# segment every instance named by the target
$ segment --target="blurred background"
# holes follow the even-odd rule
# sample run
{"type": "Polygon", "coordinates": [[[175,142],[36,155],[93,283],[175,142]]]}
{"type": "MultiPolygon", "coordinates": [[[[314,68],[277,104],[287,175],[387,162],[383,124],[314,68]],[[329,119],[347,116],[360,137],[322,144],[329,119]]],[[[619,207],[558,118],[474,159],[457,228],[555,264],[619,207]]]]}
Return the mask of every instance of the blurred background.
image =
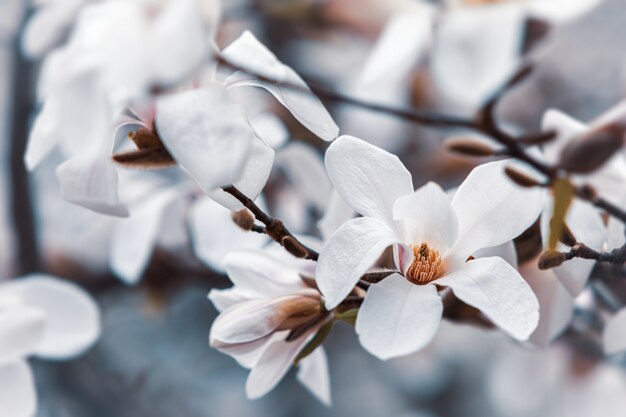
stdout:
{"type": "MultiPolygon", "coordinates": [[[[38,62],[25,60],[19,52],[19,33],[25,5],[21,0],[0,0],[0,167],[2,171],[0,217],[0,277],[6,278],[42,270],[80,282],[96,297],[103,311],[103,339],[85,356],[69,363],[34,362],[40,401],[39,417],[244,416],[367,416],[447,417],[464,416],[626,416],[626,372],[617,359],[610,364],[562,347],[558,340],[551,348],[542,351],[519,346],[502,335],[454,324],[445,325],[428,349],[402,359],[381,362],[361,349],[351,328],[338,324],[327,341],[333,397],[332,409],[320,404],[289,376],[269,396],[255,402],[245,399],[244,384],[247,372],[231,358],[209,348],[207,337],[216,312],[205,296],[210,288],[228,286],[228,280],[203,266],[184,243],[175,248],[156,248],[141,285],[132,288],[121,283],[109,269],[111,234],[115,221],[63,201],[53,172],[59,160],[49,160],[30,176],[23,170],[22,155],[33,114],[38,62]]],[[[357,94],[351,85],[388,18],[384,0],[281,0],[227,1],[218,42],[226,45],[248,27],[284,61],[309,78],[337,90],[357,94]]],[[[542,48],[536,74],[506,98],[501,114],[506,121],[528,129],[538,129],[543,111],[554,106],[586,121],[625,96],[626,10],[623,0],[608,0],[581,19],[552,30],[542,48]]],[[[370,141],[398,153],[414,173],[416,185],[429,179],[453,186],[471,167],[469,161],[448,155],[440,145],[445,134],[344,105],[327,104],[345,134],[366,135],[370,141]]],[[[400,106],[438,106],[438,101],[428,95],[428,75],[417,70],[411,75],[409,100],[389,100],[400,106]]],[[[268,204],[278,208],[283,174],[274,173],[268,188],[268,204]]],[[[307,141],[307,134],[283,115],[294,136],[307,141]]]]}

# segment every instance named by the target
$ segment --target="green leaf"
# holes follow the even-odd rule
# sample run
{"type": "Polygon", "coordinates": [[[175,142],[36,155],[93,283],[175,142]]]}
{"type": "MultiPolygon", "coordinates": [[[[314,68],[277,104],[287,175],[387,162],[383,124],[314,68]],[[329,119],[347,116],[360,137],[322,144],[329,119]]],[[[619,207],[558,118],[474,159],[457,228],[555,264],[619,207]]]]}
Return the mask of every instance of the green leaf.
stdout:
{"type": "Polygon", "coordinates": [[[307,345],[300,352],[294,361],[294,366],[298,366],[299,362],[308,356],[319,346],[324,342],[331,330],[333,325],[333,320],[330,321],[320,328],[320,329],[307,345]]]}
{"type": "Polygon", "coordinates": [[[356,320],[358,312],[357,308],[353,309],[351,309],[344,312],[335,312],[334,315],[336,319],[343,321],[353,326],[355,325],[356,320]]]}
{"type": "Polygon", "coordinates": [[[563,177],[558,179],[553,183],[554,203],[553,214],[550,223],[550,230],[548,242],[548,250],[555,250],[565,227],[565,219],[568,211],[573,199],[575,190],[568,178],[563,177]]]}

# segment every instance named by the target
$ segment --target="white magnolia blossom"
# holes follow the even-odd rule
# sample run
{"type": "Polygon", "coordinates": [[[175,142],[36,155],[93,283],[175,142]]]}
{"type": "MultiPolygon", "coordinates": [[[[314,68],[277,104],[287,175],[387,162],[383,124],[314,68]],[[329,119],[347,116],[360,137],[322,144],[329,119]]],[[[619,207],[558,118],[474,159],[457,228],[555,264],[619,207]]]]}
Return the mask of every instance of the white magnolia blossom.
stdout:
{"type": "Polygon", "coordinates": [[[525,341],[536,327],[538,319],[538,303],[533,293],[517,271],[502,258],[490,257],[466,261],[478,251],[502,244],[519,235],[536,220],[542,205],[542,193],[537,190],[523,190],[516,187],[503,175],[504,162],[489,163],[475,169],[458,189],[452,202],[439,186],[431,182],[414,191],[410,174],[397,157],[353,137],[342,136],[331,145],[326,155],[326,165],[333,185],[349,205],[363,217],[349,221],[339,228],[325,245],[320,257],[317,272],[317,281],[328,309],[336,307],[352,290],[359,280],[376,262],[387,247],[394,246],[394,261],[399,272],[370,287],[358,315],[356,329],[361,342],[368,351],[383,359],[407,354],[420,349],[432,339],[441,319],[443,307],[437,287],[449,287],[460,300],[479,309],[493,322],[515,338],[525,341]]]}
{"type": "Polygon", "coordinates": [[[436,87],[446,99],[462,107],[472,109],[479,105],[500,85],[508,78],[519,64],[527,20],[532,17],[542,19],[552,23],[558,23],[576,18],[596,7],[602,0],[569,1],[565,0],[529,0],[488,2],[469,0],[449,0],[439,7],[435,7],[429,2],[422,0],[411,3],[391,18],[366,64],[363,75],[363,82],[370,85],[379,82],[386,83],[411,70],[426,54],[430,53],[430,67],[436,87]]]}
{"type": "Polygon", "coordinates": [[[81,289],[74,284],[44,275],[33,275],[0,284],[0,416],[13,417],[32,417],[36,410],[36,394],[34,380],[26,359],[31,356],[54,360],[68,359],[79,355],[91,347],[99,337],[100,331],[99,311],[94,301],[81,289]]]}
{"type": "MultiPolygon", "coordinates": [[[[329,318],[328,313],[324,312],[321,297],[318,291],[306,283],[302,277],[313,277],[315,265],[309,261],[299,261],[282,252],[273,256],[265,252],[255,251],[231,252],[225,259],[225,268],[234,286],[225,290],[212,290],[208,296],[220,313],[211,328],[210,341],[211,346],[233,357],[240,365],[251,370],[246,385],[246,394],[251,400],[263,396],[276,386],[292,366],[298,355],[329,318]],[[292,331],[297,332],[294,340],[286,340],[292,331]]],[[[300,361],[297,377],[300,382],[325,404],[330,404],[330,387],[327,360],[323,348],[319,347],[308,356],[300,361]]]]}

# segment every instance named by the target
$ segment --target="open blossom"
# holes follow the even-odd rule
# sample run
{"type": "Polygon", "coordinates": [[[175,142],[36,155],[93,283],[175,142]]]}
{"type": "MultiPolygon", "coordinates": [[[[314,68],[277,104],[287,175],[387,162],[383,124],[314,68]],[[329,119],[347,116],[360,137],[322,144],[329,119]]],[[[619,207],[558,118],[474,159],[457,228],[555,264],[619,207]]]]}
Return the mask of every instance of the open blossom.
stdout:
{"type": "Polygon", "coordinates": [[[99,336],[100,330],[99,311],[93,300],[83,291],[74,285],[45,275],[34,275],[0,284],[0,415],[9,417],[30,417],[36,413],[36,398],[35,385],[26,358],[32,356],[55,360],[67,359],[77,356],[92,346],[99,336]]]}
{"type": "MultiPolygon", "coordinates": [[[[323,307],[320,293],[311,284],[315,266],[308,261],[299,261],[281,252],[278,258],[261,251],[234,251],[226,257],[225,268],[234,286],[225,290],[212,290],[208,296],[220,313],[211,328],[210,341],[211,346],[233,357],[243,366],[251,370],[246,385],[247,396],[252,399],[259,398],[274,388],[289,370],[300,353],[317,332],[331,319],[330,315],[323,307]]],[[[330,404],[329,376],[326,356],[322,348],[318,347],[311,354],[299,361],[297,379],[324,403],[330,404]]]]}
{"type": "Polygon", "coordinates": [[[523,190],[514,186],[503,174],[504,161],[486,164],[475,169],[458,189],[452,202],[438,185],[429,183],[414,192],[410,174],[395,156],[353,137],[341,136],[327,151],[326,164],[333,185],[351,207],[363,217],[349,221],[337,230],[324,247],[318,263],[317,281],[328,309],[336,307],[352,290],[362,275],[372,267],[386,248],[393,246],[395,262],[399,272],[370,287],[358,315],[356,329],[361,342],[368,351],[383,359],[407,354],[418,350],[430,341],[438,328],[443,308],[437,288],[448,287],[464,302],[479,309],[493,322],[515,338],[526,340],[538,323],[538,305],[535,296],[517,271],[501,258],[495,256],[467,261],[477,251],[502,244],[519,235],[536,220],[542,205],[541,191],[523,190]]]}

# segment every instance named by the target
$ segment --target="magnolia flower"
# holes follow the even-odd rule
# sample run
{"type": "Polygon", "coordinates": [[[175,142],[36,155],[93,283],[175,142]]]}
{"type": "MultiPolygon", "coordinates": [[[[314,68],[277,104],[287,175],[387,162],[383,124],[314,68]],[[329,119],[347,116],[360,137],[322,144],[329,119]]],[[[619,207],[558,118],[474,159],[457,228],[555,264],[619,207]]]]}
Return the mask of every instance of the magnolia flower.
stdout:
{"type": "Polygon", "coordinates": [[[414,2],[390,20],[368,60],[363,73],[363,80],[370,85],[379,82],[385,83],[408,71],[430,51],[430,68],[436,87],[446,99],[462,107],[472,109],[479,105],[510,76],[519,63],[527,20],[531,18],[538,18],[555,24],[578,17],[597,6],[602,0],[586,0],[574,2],[559,0],[532,0],[487,2],[470,0],[448,0],[439,8],[426,1],[414,2]]]}
{"type": "MultiPolygon", "coordinates": [[[[313,275],[314,265],[308,261],[298,261],[281,252],[278,258],[262,252],[242,251],[229,253],[225,260],[225,269],[235,286],[225,290],[212,290],[208,296],[220,313],[211,328],[210,341],[211,346],[233,357],[243,366],[251,370],[246,385],[247,396],[251,399],[259,398],[274,388],[288,371],[301,352],[313,337],[330,319],[330,315],[323,307],[320,293],[305,280],[313,275]]],[[[297,377],[300,382],[325,404],[330,404],[330,391],[327,361],[323,348],[319,347],[300,361],[297,377]]]]}
{"type": "Polygon", "coordinates": [[[0,415],[14,417],[30,417],[36,413],[36,393],[32,373],[25,359],[31,355],[46,359],[59,360],[72,358],[81,354],[94,344],[100,334],[99,312],[95,303],[85,292],[73,284],[46,275],[34,275],[0,284],[0,415]]]}
{"type": "Polygon", "coordinates": [[[535,296],[517,271],[502,258],[490,257],[466,261],[479,250],[499,245],[516,237],[535,221],[541,208],[541,191],[517,189],[503,174],[504,162],[489,163],[475,169],[458,189],[452,203],[438,185],[429,183],[414,192],[410,174],[395,156],[353,137],[342,136],[331,145],[326,154],[326,165],[332,182],[339,193],[356,212],[364,216],[347,222],[337,230],[323,248],[317,270],[317,282],[329,310],[337,306],[352,290],[362,275],[370,269],[387,247],[393,246],[395,262],[399,272],[370,287],[360,309],[356,324],[356,331],[364,348],[380,358],[385,359],[410,353],[423,347],[432,339],[440,323],[443,307],[437,288],[448,287],[464,302],[479,309],[493,322],[515,338],[525,341],[536,327],[538,319],[538,305],[535,296]]]}

